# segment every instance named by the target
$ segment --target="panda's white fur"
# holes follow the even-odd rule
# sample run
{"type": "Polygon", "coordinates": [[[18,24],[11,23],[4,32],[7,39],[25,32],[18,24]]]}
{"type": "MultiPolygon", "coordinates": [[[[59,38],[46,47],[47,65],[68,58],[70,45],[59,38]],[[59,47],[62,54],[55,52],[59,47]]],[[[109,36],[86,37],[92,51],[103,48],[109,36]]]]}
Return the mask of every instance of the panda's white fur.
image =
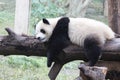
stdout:
{"type": "MultiPolygon", "coordinates": [[[[104,44],[106,40],[109,40],[114,38],[115,37],[115,33],[111,30],[111,28],[102,22],[91,19],[85,18],[69,18],[70,20],[68,33],[71,41],[72,42],[75,44],[82,46],[83,46],[84,40],[86,37],[91,36],[99,38],[99,39],[102,45],[103,44],[104,44]]],[[[44,38],[43,42],[47,41],[47,39],[48,41],[50,37],[56,24],[61,17],[57,18],[46,19],[49,21],[50,25],[44,24],[42,20],[36,25],[36,38],[39,37],[44,38]],[[40,33],[40,29],[42,29],[46,30],[47,33],[46,34],[40,33]]]]}
{"type": "Polygon", "coordinates": [[[86,53],[85,54],[88,60],[89,60],[89,64],[90,66],[94,66],[98,60],[101,54],[101,48],[105,43],[106,40],[110,40],[114,38],[115,38],[115,34],[111,29],[111,28],[102,22],[91,19],[85,18],[77,18],[61,17],[57,17],[59,18],[44,19],[39,22],[36,26],[36,38],[38,38],[41,42],[45,42],[48,41],[47,55],[48,61],[47,60],[47,65],[49,68],[54,60],[52,59],[56,59],[55,56],[59,54],[61,50],[68,46],[69,41],[82,47],[83,47],[86,53]]]}
{"type": "Polygon", "coordinates": [[[99,39],[102,45],[103,44],[104,44],[106,40],[109,40],[114,38],[115,36],[114,32],[105,24],[101,22],[91,19],[85,18],[70,18],[69,29],[69,36],[72,42],[77,44],[81,46],[83,46],[84,40],[86,37],[91,36],[99,38],[99,39]]]}

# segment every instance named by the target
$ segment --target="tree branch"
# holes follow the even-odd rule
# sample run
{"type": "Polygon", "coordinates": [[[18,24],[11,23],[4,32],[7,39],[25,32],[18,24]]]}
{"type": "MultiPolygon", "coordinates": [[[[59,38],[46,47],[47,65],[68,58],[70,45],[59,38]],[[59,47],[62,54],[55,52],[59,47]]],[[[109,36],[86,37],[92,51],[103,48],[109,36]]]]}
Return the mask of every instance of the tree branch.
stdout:
{"type": "Polygon", "coordinates": [[[50,79],[51,80],[55,80],[61,69],[62,69],[63,65],[58,63],[54,63],[48,75],[50,79]]]}
{"type": "MultiPolygon", "coordinates": [[[[6,31],[7,31],[9,35],[4,36],[0,36],[0,54],[3,55],[7,56],[8,55],[20,55],[33,56],[37,56],[46,57],[46,48],[44,44],[40,42],[38,41],[40,40],[34,39],[36,38],[32,36],[18,35],[16,34],[11,30],[7,28],[6,31]]],[[[70,46],[63,50],[65,51],[61,52],[58,57],[60,61],[59,60],[59,64],[55,60],[55,63],[53,67],[52,66],[51,70],[49,74],[49,78],[50,76],[51,80],[54,80],[59,72],[63,65],[71,61],[76,60],[86,60],[84,53],[84,50],[81,48],[75,45],[73,45],[71,44],[70,46]]],[[[118,61],[119,63],[120,59],[120,38],[116,38],[110,41],[107,41],[105,45],[102,50],[103,52],[103,54],[101,60],[110,61],[118,61]]]]}

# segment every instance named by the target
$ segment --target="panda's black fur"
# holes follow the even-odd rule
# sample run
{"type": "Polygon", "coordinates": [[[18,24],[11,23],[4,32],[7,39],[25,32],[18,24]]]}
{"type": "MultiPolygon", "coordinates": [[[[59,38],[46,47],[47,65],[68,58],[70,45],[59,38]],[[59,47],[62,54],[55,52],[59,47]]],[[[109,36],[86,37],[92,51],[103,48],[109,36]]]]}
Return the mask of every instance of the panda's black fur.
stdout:
{"type": "Polygon", "coordinates": [[[87,58],[89,61],[89,66],[94,66],[98,60],[101,55],[101,47],[99,46],[98,39],[97,41],[94,37],[92,38],[87,37],[84,42],[84,46],[85,54],[87,58]]]}
{"type": "MultiPolygon", "coordinates": [[[[47,64],[47,65],[49,68],[56,57],[63,49],[69,45],[70,41],[68,34],[68,30],[69,24],[70,21],[68,17],[64,17],[60,19],[59,19],[56,25],[50,38],[48,42],[47,53],[47,61],[48,59],[47,64]]],[[[89,66],[94,66],[95,64],[98,60],[101,53],[101,47],[99,45],[98,41],[93,37],[91,38],[86,38],[84,42],[84,49],[86,53],[85,54],[87,58],[89,61],[89,66]]]]}
{"type": "Polygon", "coordinates": [[[47,55],[48,61],[47,62],[47,66],[50,67],[53,61],[54,58],[55,60],[55,56],[59,54],[62,50],[64,48],[68,46],[70,39],[69,41],[68,32],[68,28],[69,18],[65,17],[66,18],[61,18],[56,25],[56,27],[55,27],[51,36],[48,42],[48,46],[47,50],[48,48],[47,52],[48,50],[47,55]]]}

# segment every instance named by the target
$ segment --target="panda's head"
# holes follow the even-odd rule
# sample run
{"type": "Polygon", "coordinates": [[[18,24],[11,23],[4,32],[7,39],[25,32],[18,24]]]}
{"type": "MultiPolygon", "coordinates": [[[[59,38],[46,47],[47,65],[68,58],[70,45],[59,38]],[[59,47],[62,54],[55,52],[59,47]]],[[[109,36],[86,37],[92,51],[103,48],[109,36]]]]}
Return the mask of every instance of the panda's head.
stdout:
{"type": "Polygon", "coordinates": [[[48,41],[52,33],[56,22],[55,22],[53,19],[51,23],[51,20],[43,18],[40,22],[39,21],[37,25],[36,23],[36,38],[40,40],[41,42],[45,42],[48,41]]]}

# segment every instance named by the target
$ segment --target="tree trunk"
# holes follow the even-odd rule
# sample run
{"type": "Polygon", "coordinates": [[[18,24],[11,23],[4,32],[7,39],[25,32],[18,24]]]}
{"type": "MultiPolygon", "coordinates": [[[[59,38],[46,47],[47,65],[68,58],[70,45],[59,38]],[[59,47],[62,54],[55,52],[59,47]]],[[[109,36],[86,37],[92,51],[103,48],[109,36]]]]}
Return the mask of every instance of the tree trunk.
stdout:
{"type": "Polygon", "coordinates": [[[108,8],[109,12],[108,14],[109,26],[114,30],[112,31],[116,31],[115,32],[120,34],[120,0],[108,0],[108,8]]]}
{"type": "Polygon", "coordinates": [[[90,0],[67,0],[70,1],[66,3],[68,3],[67,6],[69,4],[68,10],[69,8],[67,16],[74,17],[84,17],[85,15],[88,4],[92,1],[90,0]]]}

